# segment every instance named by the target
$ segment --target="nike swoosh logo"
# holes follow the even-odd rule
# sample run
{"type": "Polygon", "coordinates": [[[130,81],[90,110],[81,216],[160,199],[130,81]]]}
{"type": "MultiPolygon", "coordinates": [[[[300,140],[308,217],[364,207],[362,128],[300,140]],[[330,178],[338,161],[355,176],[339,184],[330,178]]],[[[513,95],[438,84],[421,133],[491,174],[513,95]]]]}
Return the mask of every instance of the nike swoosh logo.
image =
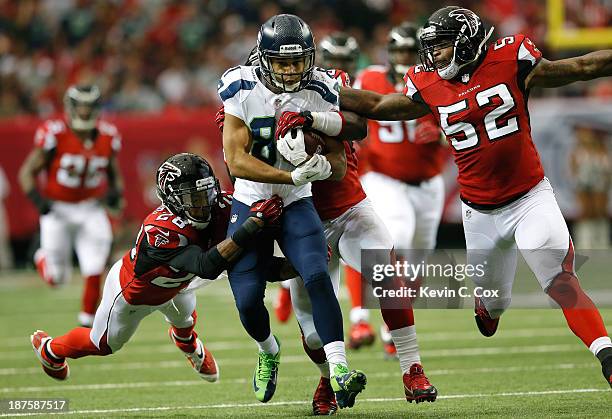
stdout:
{"type": "Polygon", "coordinates": [[[308,176],[305,178],[308,180],[318,175],[316,174],[312,174],[314,175],[308,176]]]}
{"type": "Polygon", "coordinates": [[[294,150],[294,146],[293,148],[289,143],[287,143],[287,147],[292,151],[294,150]]]}

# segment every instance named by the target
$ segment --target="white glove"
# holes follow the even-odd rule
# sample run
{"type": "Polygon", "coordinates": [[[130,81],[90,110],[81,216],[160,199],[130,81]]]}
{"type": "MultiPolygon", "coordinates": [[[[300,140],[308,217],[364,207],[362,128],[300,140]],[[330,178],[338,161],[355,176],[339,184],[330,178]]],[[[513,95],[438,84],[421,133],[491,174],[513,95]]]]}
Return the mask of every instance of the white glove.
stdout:
{"type": "Polygon", "coordinates": [[[282,156],[295,166],[298,166],[308,160],[309,156],[305,150],[304,135],[302,129],[292,129],[287,132],[287,134],[279,139],[276,144],[276,147],[282,156]]]}
{"type": "Polygon", "coordinates": [[[310,182],[327,179],[331,176],[331,165],[325,156],[317,154],[315,154],[307,161],[292,171],[291,175],[294,185],[300,186],[310,182]]]}

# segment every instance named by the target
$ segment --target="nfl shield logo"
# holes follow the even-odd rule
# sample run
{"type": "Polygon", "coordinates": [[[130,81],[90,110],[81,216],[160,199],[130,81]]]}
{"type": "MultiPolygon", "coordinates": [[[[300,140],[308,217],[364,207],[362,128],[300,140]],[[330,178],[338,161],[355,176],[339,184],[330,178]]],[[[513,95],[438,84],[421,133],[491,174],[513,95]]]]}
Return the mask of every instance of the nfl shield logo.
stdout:
{"type": "Polygon", "coordinates": [[[231,223],[235,223],[237,220],[238,216],[237,214],[233,214],[231,217],[230,221],[231,223]]]}

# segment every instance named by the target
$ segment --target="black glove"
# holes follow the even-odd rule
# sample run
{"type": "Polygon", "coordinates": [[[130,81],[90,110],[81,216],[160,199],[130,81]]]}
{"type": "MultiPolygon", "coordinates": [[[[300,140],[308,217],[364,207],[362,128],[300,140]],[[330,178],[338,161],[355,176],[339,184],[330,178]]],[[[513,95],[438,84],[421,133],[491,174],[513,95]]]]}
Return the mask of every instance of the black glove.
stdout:
{"type": "Polygon", "coordinates": [[[51,201],[41,196],[37,189],[35,188],[26,194],[31,201],[36,207],[41,215],[47,214],[51,209],[51,201]]]}
{"type": "Polygon", "coordinates": [[[111,209],[115,210],[119,210],[120,208],[121,200],[122,196],[120,191],[114,188],[110,188],[112,189],[109,189],[106,195],[104,200],[106,205],[111,209]]]}

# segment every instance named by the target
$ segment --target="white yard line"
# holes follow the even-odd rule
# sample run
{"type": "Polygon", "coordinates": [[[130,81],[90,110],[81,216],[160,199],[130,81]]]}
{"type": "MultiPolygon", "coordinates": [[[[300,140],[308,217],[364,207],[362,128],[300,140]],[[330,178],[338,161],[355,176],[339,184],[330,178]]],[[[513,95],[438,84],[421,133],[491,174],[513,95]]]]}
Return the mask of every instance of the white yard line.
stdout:
{"type": "MultiPolygon", "coordinates": [[[[556,345],[515,346],[473,347],[450,349],[433,349],[422,351],[424,359],[474,356],[545,353],[588,351],[583,346],[577,343],[568,343],[556,345]]],[[[172,368],[181,364],[176,360],[171,361],[141,362],[123,362],[119,361],[111,362],[121,368],[136,369],[156,367],[160,365],[164,368],[172,368]]],[[[249,365],[254,362],[254,356],[246,358],[242,355],[237,357],[228,357],[226,353],[221,356],[217,355],[217,360],[222,366],[249,365]]],[[[297,364],[311,362],[304,354],[283,356],[283,363],[297,364]]],[[[0,376],[22,374],[35,370],[26,368],[0,368],[0,376]]],[[[10,357],[3,357],[3,360],[13,359],[36,359],[31,350],[25,350],[10,357]]],[[[371,360],[373,355],[371,352],[359,352],[349,354],[349,358],[355,360],[371,360]]],[[[155,353],[178,353],[178,350],[171,345],[166,345],[164,350],[156,349],[155,353]]],[[[106,362],[84,367],[94,369],[114,369],[109,366],[110,362],[106,362]]],[[[130,350],[130,354],[135,354],[140,352],[130,350]]],[[[151,354],[150,350],[145,354],[151,354]]]]}
{"type": "MultiPolygon", "coordinates": [[[[156,381],[150,382],[116,383],[86,384],[75,385],[65,384],[49,386],[39,386],[4,388],[0,389],[0,394],[19,393],[32,393],[61,391],[112,390],[130,388],[140,388],[170,386],[178,386],[194,384],[199,385],[204,383],[200,380],[190,380],[186,381],[156,381]]],[[[427,373],[430,377],[445,375],[463,375],[487,373],[503,373],[536,371],[579,368],[593,366],[590,364],[549,364],[551,365],[504,367],[466,368],[450,369],[428,370],[427,373]]],[[[400,377],[399,371],[396,373],[389,373],[385,372],[368,374],[369,377],[385,378],[400,377]]],[[[238,378],[236,379],[222,379],[221,383],[226,384],[239,384],[250,382],[251,378],[238,378]]],[[[292,376],[292,378],[306,379],[315,381],[318,377],[314,374],[309,376],[292,376]]],[[[120,366],[115,364],[116,368],[125,369],[123,364],[120,366]]],[[[40,368],[36,368],[36,373],[43,374],[40,368]]],[[[186,368],[187,364],[181,361],[181,366],[186,368]]],[[[152,363],[149,367],[153,367],[152,363]]]]}
{"type": "MultiPolygon", "coordinates": [[[[273,406],[302,405],[307,405],[310,401],[298,400],[286,401],[270,402],[265,404],[259,403],[236,403],[183,406],[136,407],[132,408],[76,410],[66,412],[46,413],[0,414],[0,417],[11,416],[65,415],[105,414],[120,413],[122,414],[129,413],[169,411],[178,412],[176,411],[207,409],[224,409],[251,408],[273,406]]],[[[584,388],[582,389],[570,389],[541,391],[519,392],[486,393],[466,394],[459,394],[440,396],[437,399],[459,399],[493,397],[541,396],[565,394],[607,392],[611,390],[605,389],[584,388]]],[[[369,403],[394,402],[404,401],[404,398],[366,398],[358,400],[358,404],[369,403]]]]}

